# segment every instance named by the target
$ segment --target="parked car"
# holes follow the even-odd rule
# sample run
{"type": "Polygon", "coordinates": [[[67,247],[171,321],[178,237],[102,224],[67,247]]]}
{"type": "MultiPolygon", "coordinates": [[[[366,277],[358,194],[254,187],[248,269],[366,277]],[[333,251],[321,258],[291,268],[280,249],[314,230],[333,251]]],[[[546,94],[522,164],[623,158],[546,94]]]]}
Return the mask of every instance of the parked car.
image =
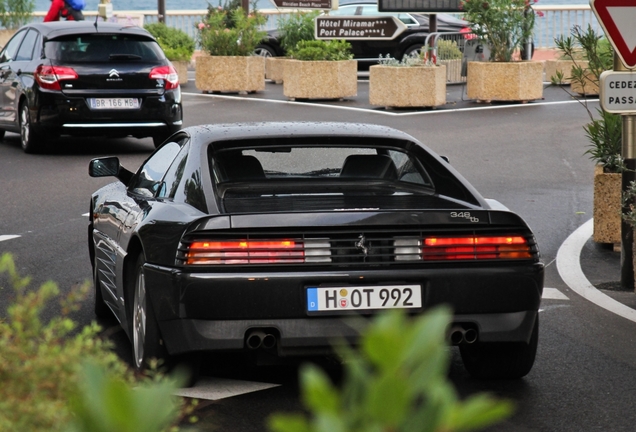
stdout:
{"type": "Polygon", "coordinates": [[[46,142],[61,135],[122,137],[131,136],[140,138],[152,137],[156,146],[182,127],[181,95],[177,73],[153,37],[145,30],[136,26],[123,26],[117,23],[62,21],[30,24],[21,28],[0,52],[0,138],[8,131],[20,133],[22,149],[27,153],[37,152],[46,142]]]}
{"type": "MultiPolygon", "coordinates": [[[[391,13],[379,12],[377,2],[352,2],[354,3],[341,4],[337,10],[329,11],[329,16],[395,16],[406,25],[407,29],[392,40],[365,40],[347,39],[351,44],[354,57],[362,68],[378,63],[379,55],[385,57],[389,55],[399,60],[404,57],[419,53],[429,34],[429,23],[430,15],[411,13],[391,13]]],[[[262,43],[257,46],[256,53],[265,56],[284,56],[285,52],[278,42],[278,30],[270,30],[262,43]]],[[[446,14],[436,14],[438,32],[454,32],[469,31],[465,21],[446,14]]]]}
{"type": "Polygon", "coordinates": [[[544,268],[533,233],[523,219],[496,201],[485,199],[446,161],[411,136],[391,128],[371,124],[280,123],[204,125],[185,128],[170,138],[134,172],[123,167],[115,156],[91,160],[88,171],[92,177],[114,176],[119,180],[98,190],[91,196],[88,244],[95,280],[95,312],[99,317],[114,313],[131,340],[136,368],[143,368],[152,357],[167,359],[187,353],[264,350],[279,356],[329,353],[334,339],[356,343],[360,328],[350,320],[356,316],[363,320],[386,309],[399,308],[416,315],[437,304],[451,304],[455,314],[450,334],[451,343],[459,346],[465,366],[474,377],[517,378],[527,374],[533,365],[538,341],[538,312],[543,286],[544,268]]]}

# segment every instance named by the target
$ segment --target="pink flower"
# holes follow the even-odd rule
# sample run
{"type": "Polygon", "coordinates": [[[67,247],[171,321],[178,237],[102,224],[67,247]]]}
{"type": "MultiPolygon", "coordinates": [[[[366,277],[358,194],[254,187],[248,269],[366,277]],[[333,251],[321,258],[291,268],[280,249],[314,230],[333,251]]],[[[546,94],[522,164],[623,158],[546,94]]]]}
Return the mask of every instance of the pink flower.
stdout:
{"type": "Polygon", "coordinates": [[[537,16],[542,17],[544,17],[545,14],[541,11],[536,11],[537,16]]]}
{"type": "Polygon", "coordinates": [[[201,30],[205,27],[205,24],[203,22],[199,22],[201,23],[198,23],[198,29],[201,30]]]}

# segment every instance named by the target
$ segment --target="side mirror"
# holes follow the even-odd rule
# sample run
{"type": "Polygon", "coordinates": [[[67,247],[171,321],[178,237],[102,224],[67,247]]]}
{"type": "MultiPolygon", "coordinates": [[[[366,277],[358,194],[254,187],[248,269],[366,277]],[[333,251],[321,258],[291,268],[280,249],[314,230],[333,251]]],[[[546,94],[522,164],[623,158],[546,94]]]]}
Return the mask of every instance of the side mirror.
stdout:
{"type": "Polygon", "coordinates": [[[92,177],[104,177],[113,176],[117,177],[119,173],[120,169],[120,165],[118,157],[105,157],[103,158],[97,158],[90,161],[89,166],[89,175],[92,177]]]}

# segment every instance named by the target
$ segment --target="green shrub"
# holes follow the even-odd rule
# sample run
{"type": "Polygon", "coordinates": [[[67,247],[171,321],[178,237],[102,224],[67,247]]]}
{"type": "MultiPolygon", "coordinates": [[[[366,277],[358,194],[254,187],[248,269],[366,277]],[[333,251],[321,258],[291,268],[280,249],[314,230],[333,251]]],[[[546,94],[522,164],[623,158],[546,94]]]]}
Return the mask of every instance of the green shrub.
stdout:
{"type": "Polygon", "coordinates": [[[0,0],[0,26],[1,26],[7,29],[16,29],[31,21],[35,7],[35,0],[0,0]]]}
{"type": "Polygon", "coordinates": [[[349,60],[353,58],[351,51],[351,44],[343,40],[306,40],[297,42],[296,48],[290,51],[289,56],[297,60],[318,61],[330,61],[349,60]]]}
{"type": "Polygon", "coordinates": [[[312,11],[310,12],[298,12],[281,15],[278,21],[279,41],[280,45],[286,53],[294,49],[300,41],[315,39],[314,18],[320,14],[320,11],[312,11]]]}
{"type": "Polygon", "coordinates": [[[195,42],[188,34],[181,30],[176,28],[168,26],[162,23],[145,24],[144,28],[153,35],[163,50],[168,59],[174,61],[188,61],[191,59],[195,49],[195,42]]]}
{"type": "Polygon", "coordinates": [[[241,7],[228,11],[220,7],[209,11],[206,20],[198,24],[198,34],[200,45],[211,56],[247,56],[252,55],[257,45],[264,39],[266,32],[261,29],[266,20],[265,16],[255,11],[248,15],[241,7]]]}
{"type": "Polygon", "coordinates": [[[459,48],[456,41],[440,39],[437,43],[437,56],[439,60],[447,60],[462,59],[463,54],[459,48]]]}
{"type": "MultiPolygon", "coordinates": [[[[52,300],[61,297],[57,285],[49,281],[36,290],[28,289],[29,279],[18,276],[12,256],[4,253],[0,258],[0,274],[5,274],[14,288],[16,300],[7,308],[7,318],[0,318],[0,419],[0,431],[54,432],[68,431],[71,420],[81,414],[89,426],[82,428],[78,424],[74,430],[85,432],[99,432],[99,417],[86,407],[91,404],[101,406],[99,414],[121,422],[118,431],[139,430],[128,427],[139,424],[142,406],[135,396],[133,406],[123,407],[117,405],[126,402],[132,386],[139,386],[156,395],[155,403],[160,400],[163,408],[167,407],[164,396],[167,386],[174,390],[175,382],[160,375],[152,377],[135,377],[126,363],[113,352],[111,342],[99,338],[100,328],[95,322],[80,329],[68,314],[78,310],[89,289],[88,283],[73,289],[59,300],[60,313],[47,322],[42,322],[41,315],[44,310],[50,310],[52,300]],[[98,389],[94,384],[96,379],[117,384],[98,389]],[[122,420],[120,414],[125,407],[127,419],[122,420]],[[83,405],[76,403],[73,408],[68,401],[83,401],[83,405]],[[108,398],[119,400],[116,404],[108,398]]],[[[179,399],[171,398],[170,415],[162,418],[162,428],[166,428],[177,419],[181,403],[179,399]]]]}
{"type": "Polygon", "coordinates": [[[311,417],[299,414],[276,414],[269,419],[270,430],[277,432],[356,432],[379,431],[404,432],[464,431],[484,428],[510,415],[512,408],[511,402],[499,401],[486,394],[477,394],[461,402],[446,374],[450,360],[446,337],[452,314],[445,308],[438,308],[414,320],[395,310],[376,318],[365,331],[358,352],[340,344],[343,360],[344,376],[341,390],[336,388],[324,372],[314,366],[304,366],[301,371],[301,389],[303,402],[311,417]]]}

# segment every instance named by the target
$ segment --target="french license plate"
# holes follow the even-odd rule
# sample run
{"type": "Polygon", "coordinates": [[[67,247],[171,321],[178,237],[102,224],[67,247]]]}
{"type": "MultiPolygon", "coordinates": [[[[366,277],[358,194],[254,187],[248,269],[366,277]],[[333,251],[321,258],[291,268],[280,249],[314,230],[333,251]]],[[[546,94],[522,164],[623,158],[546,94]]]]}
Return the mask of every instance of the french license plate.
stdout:
{"type": "Polygon", "coordinates": [[[138,98],[89,98],[88,100],[90,108],[97,110],[101,109],[112,110],[139,109],[140,106],[138,98]]]}
{"type": "Polygon", "coordinates": [[[422,307],[421,285],[392,285],[388,286],[358,286],[336,287],[307,287],[307,312],[324,312],[359,311],[385,309],[409,309],[422,307]]]}

